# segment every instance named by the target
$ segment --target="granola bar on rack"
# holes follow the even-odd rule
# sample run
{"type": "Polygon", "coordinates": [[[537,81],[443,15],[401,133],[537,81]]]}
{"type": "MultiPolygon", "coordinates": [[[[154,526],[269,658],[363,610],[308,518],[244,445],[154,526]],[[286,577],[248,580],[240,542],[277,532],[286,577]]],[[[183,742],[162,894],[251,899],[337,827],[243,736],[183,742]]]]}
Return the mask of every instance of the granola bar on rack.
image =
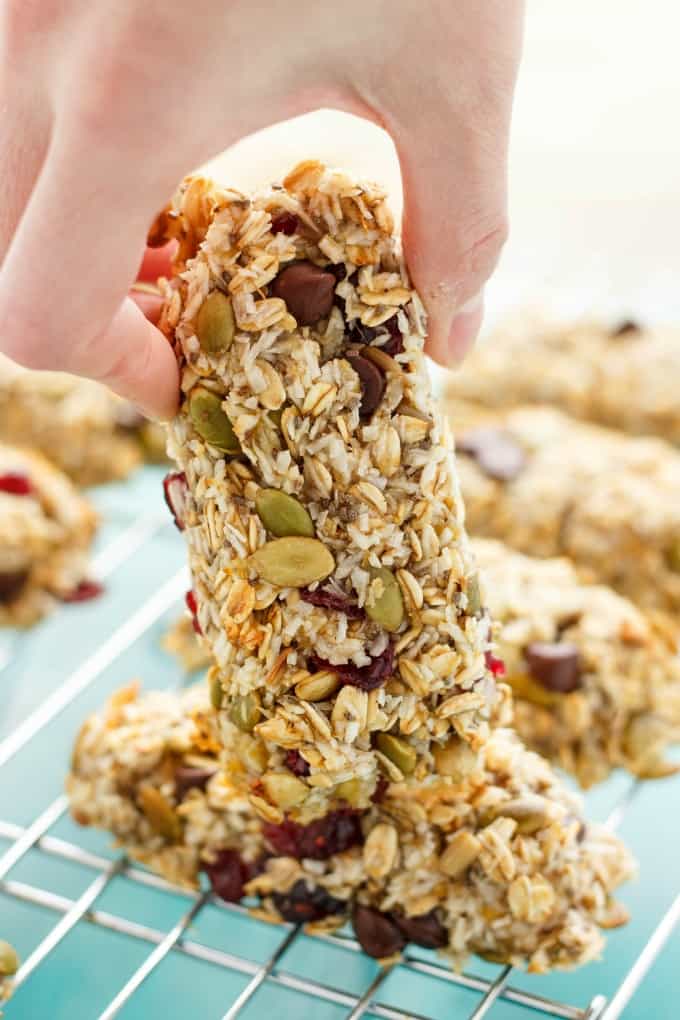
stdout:
{"type": "MultiPolygon", "coordinates": [[[[379,958],[394,956],[409,940],[444,952],[457,967],[473,952],[492,960],[525,964],[536,972],[583,963],[600,953],[603,942],[599,929],[624,924],[628,916],[611,894],[634,870],[633,862],[617,836],[582,820],[580,800],[567,791],[545,760],[526,750],[510,730],[494,730],[470,769],[462,768],[460,779],[429,776],[414,784],[383,784],[367,809],[355,810],[350,787],[330,812],[302,822],[283,816],[276,822],[263,821],[254,795],[245,793],[240,777],[244,765],[232,745],[220,749],[215,717],[203,685],[180,693],[155,692],[140,697],[134,685],[114,696],[104,710],[87,720],[78,736],[67,786],[74,820],[111,831],[127,852],[171,881],[195,887],[200,870],[207,872],[216,895],[233,902],[246,895],[259,897],[258,917],[310,923],[312,930],[332,930],[351,918],[357,938],[368,953],[379,958]]],[[[305,763],[291,751],[290,783],[305,763]]]]}
{"type": "Polygon", "coordinates": [[[465,500],[467,524],[473,534],[499,539],[529,555],[548,557],[566,555],[574,562],[584,578],[607,584],[639,606],[675,612],[680,608],[680,453],[661,439],[630,436],[577,421],[556,410],[543,406],[528,406],[507,410],[492,410],[458,401],[448,401],[446,406],[455,425],[458,468],[465,500]]]}
{"type": "Polygon", "coordinates": [[[21,369],[0,355],[0,439],[30,447],[41,452],[79,484],[88,485],[127,477],[144,459],[161,460],[165,441],[161,427],[145,420],[131,404],[117,397],[100,384],[62,373],[36,372],[21,369]]]}
{"type": "Polygon", "coordinates": [[[85,583],[88,550],[96,527],[96,516],[90,504],[76,489],[71,481],[39,454],[0,443],[0,625],[26,626],[34,622],[52,607],[55,599],[72,600],[83,598],[94,589],[92,581],[85,583]]]}
{"type": "Polygon", "coordinates": [[[588,320],[559,325],[525,315],[509,321],[478,345],[460,370],[451,375],[446,394],[452,398],[476,401],[489,407],[509,407],[527,403],[553,404],[575,417],[636,434],[657,435],[680,445],[680,422],[676,386],[680,371],[680,330],[676,327],[644,327],[629,319],[609,325],[588,320]]]}
{"type": "Polygon", "coordinates": [[[677,653],[677,632],[656,613],[646,614],[607,587],[583,584],[568,559],[532,559],[492,540],[472,540],[491,614],[498,627],[496,668],[512,687],[515,698],[515,726],[527,745],[559,763],[587,787],[605,778],[613,767],[622,766],[640,777],[654,778],[676,773],[680,766],[663,759],[669,743],[680,739],[680,659],[677,653]]]}
{"type": "Polygon", "coordinates": [[[180,467],[166,478],[165,495],[188,545],[194,588],[188,600],[214,661],[214,692],[226,738],[232,722],[249,737],[251,754],[267,756],[273,769],[288,751],[300,751],[312,770],[305,783],[314,803],[333,796],[334,788],[352,778],[362,784],[361,807],[368,803],[382,769],[394,780],[425,775],[434,767],[433,748],[461,740],[475,749],[483,745],[496,696],[494,681],[484,664],[490,622],[480,603],[476,569],[469,550],[448,429],[431,396],[423,351],[425,315],[399,252],[383,190],[311,161],[298,165],[279,186],[252,198],[197,178],[186,180],[155,234],[179,239],[178,274],[168,286],[161,325],[172,339],[181,367],[182,405],[170,428],[169,451],[180,467]]]}

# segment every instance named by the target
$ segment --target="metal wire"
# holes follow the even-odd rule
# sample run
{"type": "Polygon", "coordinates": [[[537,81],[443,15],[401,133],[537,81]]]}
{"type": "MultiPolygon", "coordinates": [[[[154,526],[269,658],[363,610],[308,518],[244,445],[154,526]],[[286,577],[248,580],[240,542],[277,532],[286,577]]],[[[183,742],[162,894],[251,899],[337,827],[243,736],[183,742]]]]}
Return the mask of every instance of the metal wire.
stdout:
{"type": "MultiPolygon", "coordinates": [[[[0,894],[53,911],[61,918],[20,967],[14,983],[19,988],[79,922],[91,924],[149,944],[154,947],[100,1015],[99,1020],[112,1020],[168,955],[175,952],[251,978],[244,989],[226,1011],[222,1020],[235,1020],[266,982],[348,1009],[347,1020],[359,1020],[367,1011],[383,1020],[429,1020],[423,1016],[380,1000],[388,976],[396,967],[481,994],[467,1020],[480,1020],[490,1014],[499,998],[528,1008],[541,1015],[566,1020],[618,1020],[680,920],[680,895],[660,921],[609,1003],[598,994],[585,1009],[536,995],[510,985],[512,966],[503,967],[492,982],[472,974],[456,974],[444,965],[419,959],[406,953],[398,964],[377,970],[367,988],[359,995],[286,971],[283,958],[299,936],[300,928],[283,924],[281,940],[264,965],[187,939],[187,931],[208,902],[227,913],[247,915],[247,908],[215,900],[208,891],[195,895],[135,866],[124,856],[111,860],[49,833],[68,808],[66,798],[60,795],[27,827],[0,819],[0,837],[11,844],[0,858],[0,894]],[[95,903],[110,883],[119,874],[133,882],[190,899],[186,913],[168,933],[95,908],[95,903]],[[77,900],[8,877],[11,870],[31,850],[91,868],[97,874],[77,900]]],[[[46,700],[0,746],[0,766],[6,763],[95,681],[128,648],[141,637],[176,600],[187,585],[187,571],[183,569],[174,575],[46,700]]],[[[144,517],[123,531],[96,560],[96,572],[101,578],[118,567],[162,526],[157,517],[144,517]]],[[[632,782],[605,822],[610,829],[618,827],[633,799],[638,795],[642,784],[632,782]]],[[[355,939],[342,933],[315,935],[318,939],[352,952],[362,952],[355,939]]]]}

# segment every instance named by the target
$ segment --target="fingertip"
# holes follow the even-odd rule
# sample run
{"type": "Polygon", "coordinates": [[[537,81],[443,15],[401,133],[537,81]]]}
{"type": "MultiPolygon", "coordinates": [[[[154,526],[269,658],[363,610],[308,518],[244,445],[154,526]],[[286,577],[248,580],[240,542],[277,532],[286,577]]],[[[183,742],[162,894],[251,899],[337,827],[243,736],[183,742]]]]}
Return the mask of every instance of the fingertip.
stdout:
{"type": "Polygon", "coordinates": [[[157,326],[160,318],[163,302],[162,296],[151,288],[147,289],[141,289],[146,285],[133,285],[129,295],[131,299],[141,311],[149,322],[157,326]]]}
{"type": "Polygon", "coordinates": [[[455,314],[448,327],[434,332],[426,347],[427,353],[438,363],[444,367],[453,367],[461,361],[473,346],[482,326],[484,314],[484,294],[481,290],[475,297],[464,304],[455,314]]]}

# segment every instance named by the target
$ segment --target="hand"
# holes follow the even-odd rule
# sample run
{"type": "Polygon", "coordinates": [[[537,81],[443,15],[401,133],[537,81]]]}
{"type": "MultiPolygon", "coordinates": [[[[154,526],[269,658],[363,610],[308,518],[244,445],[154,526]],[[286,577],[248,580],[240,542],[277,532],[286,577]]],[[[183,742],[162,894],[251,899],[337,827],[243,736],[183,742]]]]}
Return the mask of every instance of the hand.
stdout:
{"type": "Polygon", "coordinates": [[[27,367],[64,370],[101,380],[151,413],[168,418],[177,404],[177,367],[168,343],[126,295],[141,259],[148,225],[183,175],[243,136],[269,124],[325,105],[340,108],[374,120],[390,132],[399,153],[405,190],[405,246],[412,274],[430,313],[430,353],[444,364],[458,357],[474,337],[482,317],[481,293],[506,237],[506,155],[512,96],[521,40],[521,0],[437,0],[424,5],[406,0],[347,0],[339,5],[300,0],[292,7],[269,0],[195,0],[189,5],[162,0],[0,0],[0,94],[5,98],[0,126],[0,260],[0,347],[27,367]]]}

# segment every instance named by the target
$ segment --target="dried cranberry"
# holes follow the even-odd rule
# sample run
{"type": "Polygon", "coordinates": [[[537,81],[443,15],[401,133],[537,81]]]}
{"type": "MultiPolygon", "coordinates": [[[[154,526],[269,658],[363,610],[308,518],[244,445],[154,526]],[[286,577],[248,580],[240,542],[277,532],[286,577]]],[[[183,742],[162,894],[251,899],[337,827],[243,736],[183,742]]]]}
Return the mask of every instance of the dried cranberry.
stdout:
{"type": "Polygon", "coordinates": [[[289,750],[286,754],[285,761],[287,768],[297,776],[308,776],[310,773],[310,767],[308,763],[297,750],[289,750]]]}
{"type": "Polygon", "coordinates": [[[172,515],[175,524],[179,531],[183,531],[185,527],[184,521],[188,491],[187,481],[184,472],[170,472],[163,480],[163,489],[165,501],[172,515]]]}
{"type": "Polygon", "coordinates": [[[384,775],[380,774],[377,779],[376,784],[370,799],[373,803],[380,804],[384,799],[389,783],[384,775]]]}
{"type": "Polygon", "coordinates": [[[274,893],[272,897],[277,910],[284,920],[294,923],[304,923],[319,920],[330,915],[342,913],[346,907],[345,903],[332,897],[326,890],[319,886],[309,887],[304,879],[299,879],[287,893],[274,893]]]}
{"type": "Polygon", "coordinates": [[[342,809],[331,813],[306,825],[301,825],[289,819],[280,824],[264,823],[263,833],[273,852],[281,856],[290,856],[300,859],[307,858],[323,860],[363,842],[363,838],[358,813],[350,809],[342,809]]]}
{"type": "Polygon", "coordinates": [[[388,644],[383,652],[372,660],[367,666],[358,667],[350,663],[336,665],[315,655],[311,656],[308,660],[308,668],[317,671],[326,671],[333,672],[340,677],[343,682],[367,691],[373,690],[380,687],[393,672],[394,656],[394,649],[392,644],[388,644]]]}
{"type": "Polygon", "coordinates": [[[435,949],[445,947],[448,942],[447,932],[434,910],[426,914],[413,917],[402,915],[393,914],[392,918],[405,938],[409,941],[428,949],[435,949]]]}
{"type": "Polygon", "coordinates": [[[198,606],[196,596],[194,590],[188,590],[185,595],[185,603],[192,617],[193,628],[196,633],[200,635],[203,633],[197,616],[198,610],[198,606]]]}
{"type": "Polygon", "coordinates": [[[216,859],[213,863],[205,865],[205,870],[209,878],[213,892],[221,899],[227,902],[238,902],[244,894],[243,886],[249,877],[249,869],[236,850],[223,850],[217,853],[216,859]]]}
{"type": "Polygon", "coordinates": [[[487,667],[494,677],[504,676],[506,672],[505,662],[494,655],[489,651],[485,651],[485,661],[487,667]]]}
{"type": "Polygon", "coordinates": [[[295,214],[285,211],[272,218],[271,229],[273,233],[282,233],[288,236],[295,234],[299,224],[299,219],[295,214]]]}
{"type": "Polygon", "coordinates": [[[0,491],[19,496],[26,496],[30,495],[35,491],[30,478],[24,474],[16,472],[9,472],[4,474],[0,475],[0,491]]]}
{"type": "Polygon", "coordinates": [[[188,766],[179,766],[175,772],[174,778],[175,784],[175,792],[177,799],[181,801],[191,789],[196,789],[205,790],[209,780],[215,773],[216,769],[204,769],[188,766]]]}
{"type": "Polygon", "coordinates": [[[361,401],[359,409],[360,417],[364,420],[370,419],[382,400],[386,385],[385,377],[376,364],[356,352],[349,351],[344,355],[359,377],[361,392],[361,401]]]}
{"type": "Polygon", "coordinates": [[[15,571],[0,572],[0,603],[9,603],[19,595],[27,581],[29,576],[29,571],[25,569],[13,570],[15,571]]]}
{"type": "Polygon", "coordinates": [[[393,357],[403,352],[404,348],[403,343],[403,338],[397,322],[397,315],[395,314],[384,324],[389,331],[390,337],[381,347],[384,352],[393,357]]]}
{"type": "Polygon", "coordinates": [[[363,619],[365,615],[364,610],[352,602],[345,596],[339,593],[320,588],[311,591],[306,587],[300,590],[302,600],[313,605],[345,613],[349,619],[363,619]]]}
{"type": "Polygon", "coordinates": [[[390,956],[402,950],[406,943],[406,939],[395,922],[389,915],[383,914],[374,909],[356,904],[352,914],[352,922],[357,939],[366,953],[371,956],[378,959],[390,956]]]}
{"type": "Polygon", "coordinates": [[[84,580],[79,583],[77,587],[71,591],[61,595],[61,600],[65,603],[75,603],[88,601],[97,597],[103,593],[104,588],[101,583],[91,580],[84,580]]]}
{"type": "Polygon", "coordinates": [[[302,261],[293,263],[282,270],[272,283],[271,290],[273,296],[283,299],[289,311],[300,326],[311,326],[329,314],[332,308],[336,283],[334,274],[308,261],[302,261]]]}

